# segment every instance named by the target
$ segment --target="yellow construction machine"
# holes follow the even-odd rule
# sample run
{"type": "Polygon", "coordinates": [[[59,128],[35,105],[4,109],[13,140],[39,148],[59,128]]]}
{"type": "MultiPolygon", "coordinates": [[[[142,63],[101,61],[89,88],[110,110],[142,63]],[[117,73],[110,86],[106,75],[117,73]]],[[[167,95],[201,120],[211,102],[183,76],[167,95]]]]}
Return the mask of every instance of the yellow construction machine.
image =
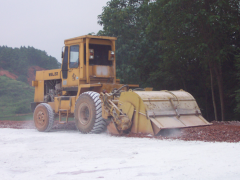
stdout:
{"type": "Polygon", "coordinates": [[[36,79],[31,83],[35,88],[34,102],[30,104],[34,113],[33,115],[36,128],[40,131],[50,131],[53,125],[55,115],[59,115],[59,123],[68,123],[68,116],[73,116],[78,130],[83,133],[101,133],[107,129],[111,134],[138,133],[157,135],[162,129],[181,128],[196,126],[202,126],[210,124],[202,117],[201,112],[193,96],[187,92],[182,90],[176,91],[152,91],[152,87],[143,89],[136,85],[130,84],[126,85],[120,84],[120,80],[116,78],[115,42],[118,38],[112,37],[86,35],[65,40],[62,55],[62,64],[61,69],[45,70],[36,72],[36,79]],[[62,116],[66,116],[66,120],[62,121],[62,116]]]}

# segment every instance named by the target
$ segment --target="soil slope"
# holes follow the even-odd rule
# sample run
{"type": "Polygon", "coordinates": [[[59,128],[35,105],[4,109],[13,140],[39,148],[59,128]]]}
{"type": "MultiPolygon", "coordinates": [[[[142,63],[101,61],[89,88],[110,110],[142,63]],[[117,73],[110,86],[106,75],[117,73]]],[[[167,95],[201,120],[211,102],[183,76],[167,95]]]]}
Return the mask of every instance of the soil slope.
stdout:
{"type": "Polygon", "coordinates": [[[45,70],[45,69],[38,66],[31,66],[30,68],[29,66],[28,73],[28,79],[27,77],[28,81],[28,83],[31,87],[32,85],[32,81],[34,81],[36,76],[36,71],[40,71],[45,70]]]}
{"type": "Polygon", "coordinates": [[[1,68],[0,71],[0,76],[3,76],[4,75],[12,79],[16,80],[18,77],[18,76],[14,74],[9,72],[10,71],[4,70],[1,68]]]}

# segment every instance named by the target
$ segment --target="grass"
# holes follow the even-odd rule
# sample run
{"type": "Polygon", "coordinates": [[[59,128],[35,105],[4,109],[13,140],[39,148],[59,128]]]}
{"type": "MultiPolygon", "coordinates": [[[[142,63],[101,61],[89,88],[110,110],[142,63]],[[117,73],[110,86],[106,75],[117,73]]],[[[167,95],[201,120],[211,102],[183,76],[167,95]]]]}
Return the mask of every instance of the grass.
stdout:
{"type": "Polygon", "coordinates": [[[33,120],[33,113],[28,113],[30,114],[20,115],[16,115],[6,116],[0,117],[0,121],[3,120],[19,121],[32,120],[33,120]]]}
{"type": "Polygon", "coordinates": [[[34,96],[34,88],[23,82],[11,79],[5,76],[0,76],[0,119],[4,119],[4,117],[15,116],[13,115],[20,114],[24,114],[31,113],[30,104],[33,100],[34,96]]]}
{"type": "MultiPolygon", "coordinates": [[[[11,79],[5,76],[0,76],[0,120],[11,120],[18,121],[29,120],[33,120],[33,114],[31,111],[30,107],[30,103],[34,101],[34,88],[23,82],[11,79]]],[[[69,121],[74,121],[73,117],[69,117],[69,121]]],[[[58,120],[59,116],[55,116],[55,120],[58,120]]],[[[65,121],[66,117],[62,117],[62,121],[65,121]]]]}

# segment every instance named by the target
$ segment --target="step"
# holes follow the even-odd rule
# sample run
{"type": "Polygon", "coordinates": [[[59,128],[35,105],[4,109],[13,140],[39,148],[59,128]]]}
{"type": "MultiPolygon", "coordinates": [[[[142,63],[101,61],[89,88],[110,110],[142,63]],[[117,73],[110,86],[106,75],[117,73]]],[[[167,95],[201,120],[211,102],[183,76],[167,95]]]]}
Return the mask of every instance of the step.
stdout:
{"type": "Polygon", "coordinates": [[[60,109],[58,110],[62,112],[67,111],[65,112],[69,111],[70,113],[70,110],[68,109],[60,109]]]}
{"type": "Polygon", "coordinates": [[[66,124],[66,122],[62,121],[60,122],[58,121],[59,124],[66,124]]]}

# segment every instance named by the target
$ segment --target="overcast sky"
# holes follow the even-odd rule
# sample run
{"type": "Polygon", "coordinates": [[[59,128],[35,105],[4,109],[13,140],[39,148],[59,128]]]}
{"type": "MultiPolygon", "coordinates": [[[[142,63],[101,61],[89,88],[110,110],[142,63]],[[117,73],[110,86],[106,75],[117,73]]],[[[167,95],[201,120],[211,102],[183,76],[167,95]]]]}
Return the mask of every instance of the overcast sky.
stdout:
{"type": "Polygon", "coordinates": [[[103,8],[109,0],[0,0],[0,46],[4,45],[10,47],[32,46],[37,49],[44,50],[50,55],[54,57],[59,61],[61,61],[61,50],[64,45],[64,40],[66,39],[88,34],[92,32],[96,33],[103,28],[97,24],[97,16],[101,14],[103,8]]]}

